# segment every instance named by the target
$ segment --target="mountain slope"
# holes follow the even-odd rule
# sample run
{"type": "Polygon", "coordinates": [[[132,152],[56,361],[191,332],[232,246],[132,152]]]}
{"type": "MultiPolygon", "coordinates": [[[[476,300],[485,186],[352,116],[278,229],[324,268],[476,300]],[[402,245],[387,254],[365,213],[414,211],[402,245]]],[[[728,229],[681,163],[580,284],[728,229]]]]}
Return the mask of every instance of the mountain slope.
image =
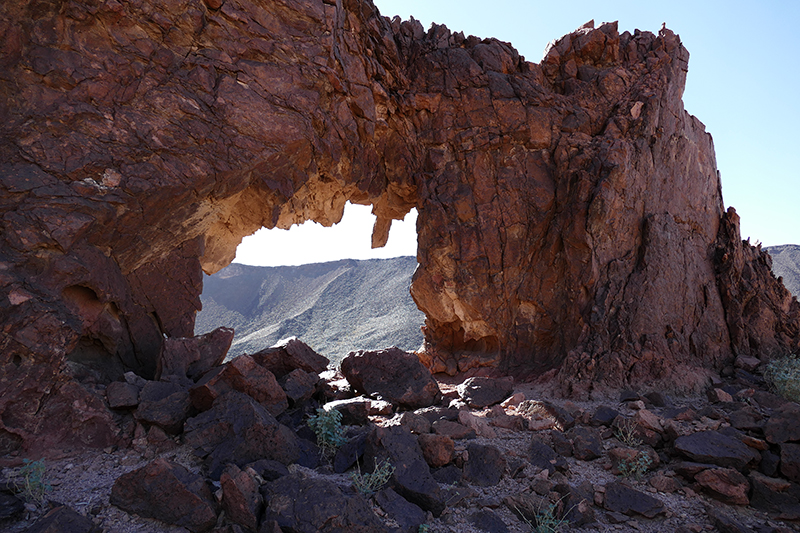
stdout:
{"type": "Polygon", "coordinates": [[[421,326],[425,315],[418,310],[409,293],[410,279],[417,264],[415,257],[401,257],[392,259],[348,260],[289,267],[260,267],[232,264],[214,275],[204,277],[204,288],[201,297],[203,309],[197,316],[195,332],[201,334],[220,326],[234,327],[236,334],[230,355],[255,352],[289,336],[296,336],[333,361],[338,361],[351,351],[359,349],[377,349],[395,345],[406,350],[416,350],[422,342],[421,326]]]}
{"type": "Polygon", "coordinates": [[[789,244],[787,245],[773,246],[765,248],[769,253],[773,260],[773,265],[772,269],[775,276],[782,277],[784,284],[789,291],[800,298],[800,245],[795,245],[789,244]]]}

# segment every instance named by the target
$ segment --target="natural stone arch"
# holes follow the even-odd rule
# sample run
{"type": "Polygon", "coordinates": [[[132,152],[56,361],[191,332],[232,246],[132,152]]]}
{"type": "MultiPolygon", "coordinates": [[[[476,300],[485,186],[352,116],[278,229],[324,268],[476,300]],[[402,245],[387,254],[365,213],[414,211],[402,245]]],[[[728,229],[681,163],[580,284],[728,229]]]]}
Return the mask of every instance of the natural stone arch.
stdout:
{"type": "Polygon", "coordinates": [[[711,138],[681,104],[688,54],[673,32],[619,34],[615,24],[583,28],[561,39],[538,65],[526,62],[505,42],[467,37],[438,25],[425,32],[419,23],[384,19],[368,0],[227,1],[175,0],[117,3],[11,1],[0,5],[0,109],[2,113],[2,286],[0,356],[5,390],[0,400],[0,452],[29,442],[43,430],[35,413],[46,414],[51,441],[37,440],[40,446],[69,445],[70,429],[79,424],[113,425],[101,402],[67,368],[81,342],[104,349],[141,375],[152,376],[164,337],[192,336],[203,268],[210,273],[230,262],[239,239],[261,227],[284,227],[307,220],[335,224],[346,201],[372,205],[377,218],[373,241],[382,244],[391,221],[418,207],[419,265],[412,295],[427,316],[423,359],[436,371],[485,369],[522,375],[557,369],[566,393],[601,385],[700,386],[704,376],[737,354],[785,352],[798,347],[798,306],[770,274],[763,254],[741,243],[734,213],[724,215],[711,138]]]}

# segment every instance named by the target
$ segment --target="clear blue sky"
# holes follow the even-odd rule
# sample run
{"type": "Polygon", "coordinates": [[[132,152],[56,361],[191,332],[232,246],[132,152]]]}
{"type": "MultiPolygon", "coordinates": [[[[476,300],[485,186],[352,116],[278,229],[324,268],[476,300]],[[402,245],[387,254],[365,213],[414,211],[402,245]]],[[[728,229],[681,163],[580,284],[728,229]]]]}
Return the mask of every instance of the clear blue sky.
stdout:
{"type": "MultiPolygon", "coordinates": [[[[678,34],[691,55],[684,101],[686,109],[701,120],[714,139],[726,207],[734,205],[742,220],[742,236],[767,245],[800,244],[800,132],[800,38],[796,27],[800,19],[800,3],[793,0],[752,2],[707,0],[661,2],[576,0],[560,3],[525,0],[375,0],[383,16],[419,19],[426,28],[433,22],[447,25],[451,30],[511,42],[528,61],[539,62],[547,44],[594,18],[596,23],[618,20],[620,32],[638,29],[657,33],[663,23],[678,34]]],[[[368,258],[371,217],[366,209],[354,214],[349,208],[343,220],[362,230],[362,236],[335,228],[306,229],[308,244],[293,235],[298,230],[262,230],[260,239],[283,239],[292,249],[321,251],[328,243],[343,257],[368,258]]],[[[256,264],[297,264],[331,260],[337,257],[322,254],[283,258],[263,260],[243,258],[265,254],[243,253],[248,249],[287,249],[268,240],[241,246],[237,262],[256,264]]],[[[410,223],[404,229],[393,228],[384,257],[416,254],[410,223]]]]}

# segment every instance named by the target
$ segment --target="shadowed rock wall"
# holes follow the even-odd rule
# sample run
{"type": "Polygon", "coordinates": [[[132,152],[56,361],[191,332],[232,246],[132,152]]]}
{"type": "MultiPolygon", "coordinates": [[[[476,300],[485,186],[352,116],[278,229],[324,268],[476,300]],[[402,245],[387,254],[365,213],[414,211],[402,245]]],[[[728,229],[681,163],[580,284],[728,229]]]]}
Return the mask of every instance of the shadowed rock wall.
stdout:
{"type": "MultiPolygon", "coordinates": [[[[582,29],[558,41],[539,65],[525,62],[509,44],[455,34],[438,25],[425,32],[418,22],[384,19],[368,0],[168,0],[144,1],[8,0],[0,8],[0,215],[1,338],[0,453],[22,448],[79,445],[103,446],[115,440],[112,419],[94,392],[129,368],[152,377],[165,337],[191,336],[201,288],[201,269],[213,273],[230,262],[242,237],[261,227],[286,227],[310,219],[328,225],[339,221],[346,201],[372,205],[377,216],[372,245],[385,244],[391,222],[418,207],[419,263],[411,293],[427,316],[425,362],[435,370],[453,372],[483,366],[517,374],[557,370],[566,392],[582,392],[594,383],[693,385],[685,372],[716,368],[747,344],[731,338],[731,324],[773,344],[769,356],[797,347],[797,302],[786,301],[774,322],[759,321],[760,312],[726,314],[741,293],[720,291],[714,259],[717,248],[739,258],[736,269],[719,269],[731,288],[759,256],[741,243],[734,225],[720,233],[723,207],[711,138],[680,103],[689,55],[672,32],[619,34],[615,24],[582,29]],[[91,442],[74,428],[94,425],[91,442]]],[[[765,284],[773,283],[768,271],[750,269],[765,284]]]]}

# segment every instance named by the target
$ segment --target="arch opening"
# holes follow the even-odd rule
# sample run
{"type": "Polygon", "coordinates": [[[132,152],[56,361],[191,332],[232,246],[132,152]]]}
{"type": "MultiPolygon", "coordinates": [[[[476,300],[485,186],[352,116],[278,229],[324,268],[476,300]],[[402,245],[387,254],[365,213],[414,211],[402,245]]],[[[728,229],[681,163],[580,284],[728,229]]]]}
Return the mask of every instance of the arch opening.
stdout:
{"type": "Polygon", "coordinates": [[[347,202],[341,221],[329,227],[312,221],[293,226],[288,230],[263,228],[241,241],[232,264],[213,274],[205,275],[201,297],[203,309],[197,314],[195,334],[202,334],[221,326],[232,327],[237,331],[228,357],[254,352],[270,346],[287,337],[296,336],[336,363],[351,351],[361,349],[380,349],[394,345],[406,350],[417,350],[422,343],[422,327],[425,317],[412,300],[409,289],[412,275],[417,266],[416,249],[416,209],[412,209],[402,220],[394,220],[384,247],[374,247],[376,216],[370,213],[370,207],[347,202]]]}

